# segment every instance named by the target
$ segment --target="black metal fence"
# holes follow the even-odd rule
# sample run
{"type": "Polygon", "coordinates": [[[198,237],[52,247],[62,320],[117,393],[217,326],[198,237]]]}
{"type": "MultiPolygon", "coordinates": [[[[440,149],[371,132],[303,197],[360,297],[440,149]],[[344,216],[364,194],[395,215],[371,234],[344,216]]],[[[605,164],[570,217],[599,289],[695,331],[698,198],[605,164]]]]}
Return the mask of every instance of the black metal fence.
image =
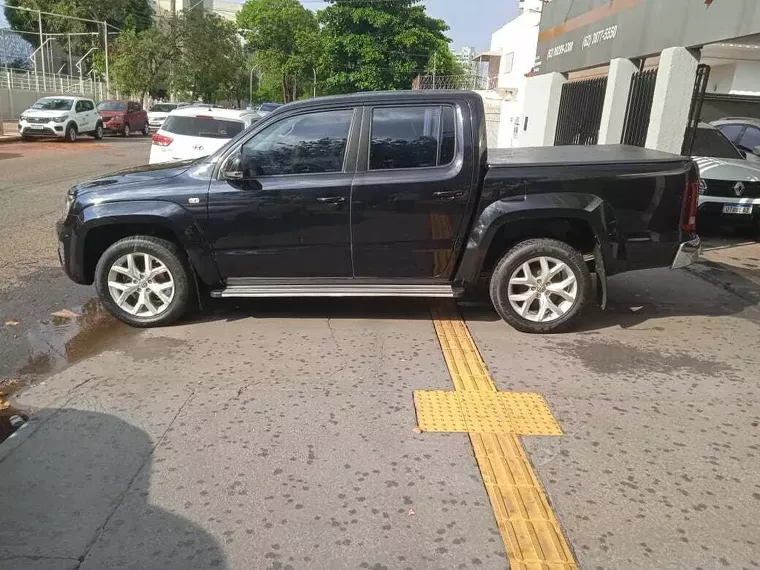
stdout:
{"type": "Polygon", "coordinates": [[[597,145],[607,83],[607,77],[565,83],[562,90],[555,141],[554,145],[597,145]]]}
{"type": "Polygon", "coordinates": [[[710,66],[704,64],[700,64],[697,69],[693,95],[689,115],[689,120],[684,139],[684,143],[682,149],[682,154],[686,156],[691,155],[697,128],[701,118],[701,114],[711,70],[710,66]]]}
{"type": "Polygon", "coordinates": [[[635,73],[632,77],[626,112],[622,144],[644,147],[646,143],[646,139],[649,126],[658,69],[652,69],[635,73]]]}

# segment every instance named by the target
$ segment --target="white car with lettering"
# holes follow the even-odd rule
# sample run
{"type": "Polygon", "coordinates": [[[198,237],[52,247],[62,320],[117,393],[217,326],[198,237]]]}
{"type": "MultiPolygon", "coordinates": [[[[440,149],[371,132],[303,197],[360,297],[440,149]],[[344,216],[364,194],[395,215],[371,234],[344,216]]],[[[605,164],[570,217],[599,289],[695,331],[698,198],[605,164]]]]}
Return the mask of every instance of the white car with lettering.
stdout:
{"type": "Polygon", "coordinates": [[[212,154],[224,145],[227,141],[246,129],[261,118],[257,112],[249,110],[235,110],[193,106],[175,110],[170,113],[157,132],[153,135],[149,162],[152,164],[195,159],[212,154]]]}
{"type": "Polygon", "coordinates": [[[103,134],[103,123],[92,99],[68,96],[51,96],[41,98],[28,109],[22,113],[18,123],[18,131],[24,140],[29,140],[33,138],[54,137],[64,139],[69,142],[75,142],[79,134],[86,134],[102,140],[103,134]]]}

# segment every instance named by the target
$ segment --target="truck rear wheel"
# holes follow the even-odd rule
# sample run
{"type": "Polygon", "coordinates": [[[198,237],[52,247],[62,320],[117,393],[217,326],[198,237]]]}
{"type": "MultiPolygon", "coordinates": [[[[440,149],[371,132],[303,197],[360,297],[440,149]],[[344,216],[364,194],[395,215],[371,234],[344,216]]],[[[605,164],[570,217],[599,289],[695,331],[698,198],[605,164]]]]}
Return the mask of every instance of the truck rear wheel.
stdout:
{"type": "Polygon", "coordinates": [[[566,243],[551,239],[532,239],[518,244],[506,253],[497,264],[491,279],[490,294],[495,309],[506,322],[519,331],[530,333],[550,333],[565,330],[576,324],[586,305],[592,289],[591,275],[581,254],[566,243]]]}
{"type": "Polygon", "coordinates": [[[99,259],[95,272],[95,286],[101,300],[108,311],[117,318],[135,327],[150,327],[166,325],[186,314],[192,299],[192,279],[189,262],[177,246],[169,241],[149,236],[132,236],[121,240],[110,246],[99,259]]]}

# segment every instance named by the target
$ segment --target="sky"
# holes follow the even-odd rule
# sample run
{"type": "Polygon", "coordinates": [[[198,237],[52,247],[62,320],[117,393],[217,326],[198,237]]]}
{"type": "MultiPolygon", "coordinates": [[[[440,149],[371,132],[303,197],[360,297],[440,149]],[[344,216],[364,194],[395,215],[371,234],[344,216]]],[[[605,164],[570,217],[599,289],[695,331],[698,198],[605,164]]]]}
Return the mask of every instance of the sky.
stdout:
{"type": "MultiPolygon", "coordinates": [[[[517,15],[517,0],[424,0],[427,11],[431,16],[445,20],[451,28],[448,33],[452,41],[452,46],[456,51],[465,46],[472,46],[478,51],[483,51],[489,48],[491,34],[517,15]]],[[[304,5],[314,11],[323,7],[323,3],[317,0],[301,0],[304,5]]],[[[0,28],[8,26],[0,9],[0,28]]],[[[232,0],[242,4],[244,0],[232,0]]],[[[0,7],[4,3],[0,0],[0,7]]]]}

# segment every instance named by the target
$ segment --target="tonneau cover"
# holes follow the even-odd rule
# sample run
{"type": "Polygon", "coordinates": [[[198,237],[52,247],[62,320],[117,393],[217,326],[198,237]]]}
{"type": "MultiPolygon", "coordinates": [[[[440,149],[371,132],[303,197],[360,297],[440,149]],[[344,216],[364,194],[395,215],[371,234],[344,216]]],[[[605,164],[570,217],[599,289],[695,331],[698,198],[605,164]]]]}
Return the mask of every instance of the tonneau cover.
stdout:
{"type": "Polygon", "coordinates": [[[596,146],[559,146],[488,149],[488,165],[492,167],[557,166],[600,164],[633,164],[650,163],[681,162],[690,160],[689,158],[660,151],[625,145],[600,145],[596,146]]]}

